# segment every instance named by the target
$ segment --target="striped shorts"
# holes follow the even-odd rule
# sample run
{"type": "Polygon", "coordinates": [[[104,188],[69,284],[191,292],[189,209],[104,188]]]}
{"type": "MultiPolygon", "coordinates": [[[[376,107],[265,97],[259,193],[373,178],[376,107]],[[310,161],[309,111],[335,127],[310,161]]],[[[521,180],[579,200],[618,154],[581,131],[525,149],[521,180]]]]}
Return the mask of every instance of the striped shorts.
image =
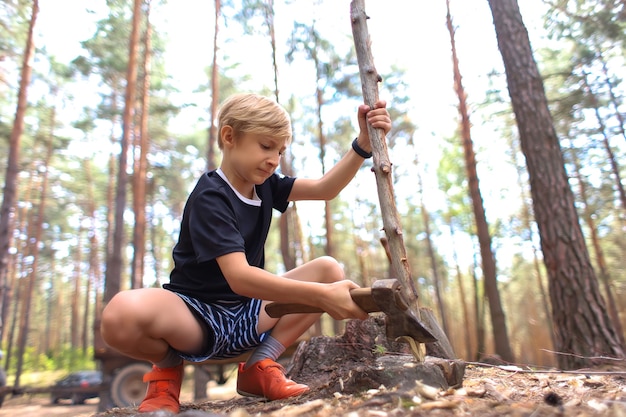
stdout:
{"type": "Polygon", "coordinates": [[[265,337],[266,333],[259,335],[257,331],[257,327],[261,304],[261,300],[255,299],[250,299],[244,302],[240,301],[220,301],[208,304],[182,294],[174,292],[206,323],[207,330],[214,342],[204,354],[192,355],[178,352],[179,356],[185,360],[193,362],[200,362],[210,359],[222,359],[235,357],[252,349],[259,345],[265,337]]]}

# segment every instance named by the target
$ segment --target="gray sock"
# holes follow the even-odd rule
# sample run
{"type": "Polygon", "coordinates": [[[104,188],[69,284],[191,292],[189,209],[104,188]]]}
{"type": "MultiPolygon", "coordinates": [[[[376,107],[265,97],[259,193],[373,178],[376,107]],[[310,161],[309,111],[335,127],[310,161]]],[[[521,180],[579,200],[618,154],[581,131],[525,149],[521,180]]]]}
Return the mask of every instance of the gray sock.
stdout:
{"type": "Polygon", "coordinates": [[[261,360],[266,359],[270,359],[276,361],[278,358],[286,349],[280,342],[271,336],[268,336],[254,351],[245,364],[244,368],[247,368],[251,365],[261,360]]]}
{"type": "Polygon", "coordinates": [[[183,361],[176,351],[171,348],[169,348],[167,353],[165,357],[159,361],[154,363],[157,367],[162,369],[165,368],[169,368],[174,367],[180,365],[183,361]]]}

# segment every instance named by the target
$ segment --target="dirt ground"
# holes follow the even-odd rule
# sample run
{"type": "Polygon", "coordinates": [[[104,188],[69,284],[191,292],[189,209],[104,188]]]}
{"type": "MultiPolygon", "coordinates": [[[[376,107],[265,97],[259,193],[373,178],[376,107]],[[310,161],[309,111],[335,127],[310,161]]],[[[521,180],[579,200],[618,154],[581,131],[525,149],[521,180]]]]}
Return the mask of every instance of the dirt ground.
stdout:
{"type": "Polygon", "coordinates": [[[237,412],[239,416],[243,410],[248,415],[289,416],[421,416],[545,416],[626,416],[626,372],[574,374],[532,372],[521,369],[468,365],[462,387],[443,391],[417,383],[412,390],[402,391],[381,387],[361,393],[345,395],[339,392],[330,397],[321,398],[314,392],[300,399],[281,402],[260,402],[245,398],[194,405],[190,408],[228,415],[237,412]]]}
{"type": "MultiPolygon", "coordinates": [[[[597,416],[626,417],[626,370],[600,371],[590,371],[586,373],[534,372],[527,369],[512,367],[497,367],[480,364],[467,364],[462,387],[445,390],[433,389],[416,384],[412,390],[389,389],[382,387],[351,394],[337,392],[330,395],[315,391],[294,400],[266,402],[239,396],[234,389],[234,380],[229,380],[225,385],[213,386],[209,389],[212,400],[194,403],[185,394],[181,413],[192,412],[233,417],[260,416],[280,417],[305,416],[325,417],[336,416],[359,417],[448,416],[487,416],[542,417],[549,416],[578,417],[597,416]]],[[[97,400],[89,400],[88,404],[75,406],[66,404],[52,405],[46,397],[26,397],[8,398],[0,410],[0,417],[127,417],[136,415],[136,409],[118,409],[97,414],[97,400]]]]}
{"type": "MultiPolygon", "coordinates": [[[[580,417],[597,416],[626,417],[626,370],[594,371],[567,373],[552,371],[539,372],[517,367],[502,367],[471,363],[467,364],[462,387],[441,390],[416,382],[411,389],[403,389],[380,387],[354,393],[336,392],[329,395],[322,388],[295,399],[269,402],[238,396],[234,391],[233,384],[230,380],[221,395],[233,395],[228,399],[199,402],[184,402],[180,413],[196,416],[221,416],[238,417],[259,416],[284,417],[307,416],[323,417],[340,416],[348,417],[469,416],[493,417],[500,416],[527,417],[545,417],[549,416],[580,417]]],[[[94,415],[93,417],[125,417],[137,415],[135,409],[117,409],[94,415]]]]}
{"type": "MultiPolygon", "coordinates": [[[[316,417],[342,416],[347,417],[464,416],[493,417],[497,416],[534,417],[556,416],[577,417],[597,416],[626,417],[626,363],[619,362],[611,368],[566,372],[533,369],[520,366],[494,365],[442,359],[429,356],[422,363],[406,352],[405,344],[390,343],[382,333],[384,326],[379,320],[350,321],[349,328],[340,338],[315,337],[300,345],[286,369],[294,380],[309,385],[310,393],[288,400],[268,401],[241,397],[234,393],[234,374],[228,382],[232,390],[230,396],[201,402],[182,402],[181,415],[197,417],[219,416],[238,417],[258,416],[285,417],[297,416],[316,417]]],[[[99,414],[93,417],[119,417],[136,415],[136,409],[118,409],[99,414]]]]}
{"type": "Polygon", "coordinates": [[[96,413],[98,401],[97,399],[89,400],[83,405],[72,405],[68,403],[52,404],[49,398],[44,396],[20,396],[22,397],[6,398],[0,410],[0,417],[90,417],[96,413]]]}
{"type": "MultiPolygon", "coordinates": [[[[349,388],[347,381],[343,391],[339,385],[335,391],[322,387],[317,387],[304,396],[288,400],[268,401],[242,397],[235,392],[235,377],[229,379],[225,385],[209,387],[210,400],[193,402],[189,390],[183,392],[181,416],[206,417],[226,416],[231,417],[267,416],[272,417],[341,417],[468,416],[492,417],[499,416],[528,417],[545,417],[550,416],[573,417],[603,416],[612,417],[626,417],[626,370],[589,370],[585,372],[569,373],[550,371],[534,371],[526,368],[492,366],[485,364],[470,363],[466,365],[462,386],[445,390],[424,385],[416,381],[409,387],[391,387],[379,386],[355,391],[349,388]]],[[[149,417],[137,414],[136,408],[114,409],[101,413],[97,413],[97,400],[90,400],[89,404],[76,406],[67,404],[53,405],[47,398],[31,397],[19,397],[6,400],[0,411],[0,417],[149,417]]],[[[351,373],[345,369],[336,369],[337,373],[345,376],[351,373]]],[[[159,417],[172,416],[162,412],[159,417]]]]}
{"type": "MultiPolygon", "coordinates": [[[[337,338],[314,337],[295,352],[286,370],[294,380],[308,384],[311,388],[310,393],[288,400],[268,401],[238,396],[235,391],[235,372],[229,373],[226,385],[211,384],[208,391],[209,401],[191,402],[189,385],[185,386],[181,398],[181,417],[248,417],[252,416],[287,417],[395,417],[416,416],[545,417],[549,416],[578,417],[599,416],[626,417],[626,363],[618,362],[610,368],[592,369],[567,372],[545,369],[540,370],[522,366],[498,365],[450,360],[428,357],[422,363],[401,351],[402,347],[383,343],[378,327],[367,328],[362,327],[337,338]]],[[[92,414],[72,405],[73,414],[62,414],[59,406],[48,404],[25,404],[17,413],[3,414],[5,408],[0,409],[0,416],[115,417],[159,417],[172,416],[167,413],[137,414],[136,408],[114,409],[105,412],[92,414]]]]}

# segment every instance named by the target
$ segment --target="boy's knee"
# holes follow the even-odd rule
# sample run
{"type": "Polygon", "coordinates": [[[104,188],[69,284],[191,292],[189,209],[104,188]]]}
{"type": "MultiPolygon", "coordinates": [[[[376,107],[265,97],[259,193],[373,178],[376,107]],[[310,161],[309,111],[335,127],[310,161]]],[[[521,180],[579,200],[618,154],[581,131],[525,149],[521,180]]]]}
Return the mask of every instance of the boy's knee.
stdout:
{"type": "Polygon", "coordinates": [[[345,275],[342,265],[334,258],[329,256],[323,256],[317,259],[320,264],[320,268],[322,271],[322,280],[325,282],[334,282],[339,281],[344,279],[345,275]]]}
{"type": "Polygon", "coordinates": [[[124,291],[117,294],[110,300],[102,311],[100,327],[101,334],[105,342],[111,343],[122,334],[124,326],[128,322],[129,314],[133,308],[128,292],[124,291]]]}

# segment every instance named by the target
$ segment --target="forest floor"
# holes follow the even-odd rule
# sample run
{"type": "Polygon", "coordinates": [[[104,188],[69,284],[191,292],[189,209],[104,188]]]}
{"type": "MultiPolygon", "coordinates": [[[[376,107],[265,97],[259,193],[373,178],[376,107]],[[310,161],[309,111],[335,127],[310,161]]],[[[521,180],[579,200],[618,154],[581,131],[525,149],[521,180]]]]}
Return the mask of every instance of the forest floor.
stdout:
{"type": "MultiPolygon", "coordinates": [[[[421,362],[407,352],[406,345],[387,341],[382,321],[374,319],[365,321],[352,321],[341,337],[313,337],[299,345],[294,354],[284,360],[287,374],[296,381],[309,385],[311,391],[302,396],[284,400],[267,401],[241,396],[236,393],[236,364],[229,365],[224,374],[225,384],[210,381],[207,400],[194,401],[191,373],[184,380],[179,417],[250,417],[254,416],[285,417],[325,417],[484,416],[543,417],[548,416],[581,417],[593,416],[626,417],[626,364],[618,360],[610,367],[570,371],[509,365],[486,359],[482,362],[467,362],[428,356],[421,362]]],[[[8,398],[0,411],[0,416],[119,417],[172,417],[171,413],[163,412],[139,414],[136,407],[116,408],[97,413],[97,403],[83,406],[51,405],[47,396],[8,398]]]]}
{"type": "MultiPolygon", "coordinates": [[[[528,417],[557,416],[606,416],[619,417],[626,416],[626,371],[591,371],[572,373],[552,371],[536,371],[514,367],[491,366],[486,364],[472,363],[466,365],[462,387],[441,390],[416,383],[413,389],[399,389],[380,387],[362,392],[349,394],[338,392],[331,395],[321,394],[324,390],[314,390],[303,396],[293,399],[269,402],[238,396],[230,383],[232,398],[193,403],[183,403],[179,416],[227,416],[232,417],[265,416],[285,417],[306,416],[326,417],[335,416],[355,417],[444,416],[524,416],[528,417]]],[[[136,408],[110,410],[93,417],[127,417],[136,415],[136,408]]],[[[355,364],[345,363],[346,369],[337,369],[336,372],[350,372],[347,368],[355,364]]]]}
{"type": "MultiPolygon", "coordinates": [[[[526,367],[460,361],[429,356],[420,362],[407,351],[406,345],[386,339],[384,321],[377,317],[364,321],[352,321],[348,323],[345,333],[338,337],[313,337],[299,346],[286,367],[287,373],[295,381],[309,385],[311,391],[299,397],[275,401],[265,401],[236,395],[234,371],[221,389],[221,397],[217,398],[215,389],[209,389],[209,400],[198,402],[182,402],[180,417],[214,417],[218,416],[239,417],[259,416],[282,417],[335,417],[467,416],[493,417],[498,416],[531,417],[557,416],[576,417],[597,416],[626,417],[626,366],[621,363],[612,369],[591,369],[567,372],[555,370],[539,370],[526,367]]],[[[110,410],[92,417],[125,417],[137,415],[136,408],[110,410]]],[[[164,417],[172,414],[160,412],[140,415],[142,417],[164,417]]]]}
{"type": "MultiPolygon", "coordinates": [[[[192,402],[188,391],[184,394],[180,417],[215,417],[219,416],[238,417],[262,416],[277,417],[327,417],[334,416],[357,417],[451,416],[495,416],[534,417],[558,416],[569,417],[603,416],[616,417],[626,416],[626,371],[593,371],[570,373],[551,371],[535,371],[523,368],[495,366],[477,363],[467,363],[462,386],[445,390],[433,390],[416,385],[414,390],[401,390],[381,387],[358,393],[349,394],[338,392],[328,396],[323,390],[314,390],[304,396],[290,400],[266,402],[239,396],[235,390],[235,378],[231,377],[224,385],[212,385],[209,390],[210,401],[192,402]]],[[[13,416],[36,417],[44,416],[67,417],[122,417],[137,416],[136,408],[114,409],[96,415],[96,403],[82,406],[51,405],[47,397],[37,398],[19,398],[5,402],[0,411],[0,416],[13,416]]],[[[172,415],[164,413],[155,414],[161,417],[172,415]]]]}
{"type": "Polygon", "coordinates": [[[387,389],[383,387],[349,395],[338,393],[331,398],[320,398],[313,393],[292,403],[279,404],[258,402],[243,398],[226,401],[216,404],[205,404],[202,410],[227,414],[239,408],[251,415],[300,416],[304,415],[317,416],[456,416],[460,415],[479,416],[600,416],[626,416],[626,373],[614,374],[574,374],[533,372],[520,369],[485,366],[477,364],[471,364],[466,367],[463,387],[441,390],[415,383],[414,389],[403,390],[387,389]]]}

